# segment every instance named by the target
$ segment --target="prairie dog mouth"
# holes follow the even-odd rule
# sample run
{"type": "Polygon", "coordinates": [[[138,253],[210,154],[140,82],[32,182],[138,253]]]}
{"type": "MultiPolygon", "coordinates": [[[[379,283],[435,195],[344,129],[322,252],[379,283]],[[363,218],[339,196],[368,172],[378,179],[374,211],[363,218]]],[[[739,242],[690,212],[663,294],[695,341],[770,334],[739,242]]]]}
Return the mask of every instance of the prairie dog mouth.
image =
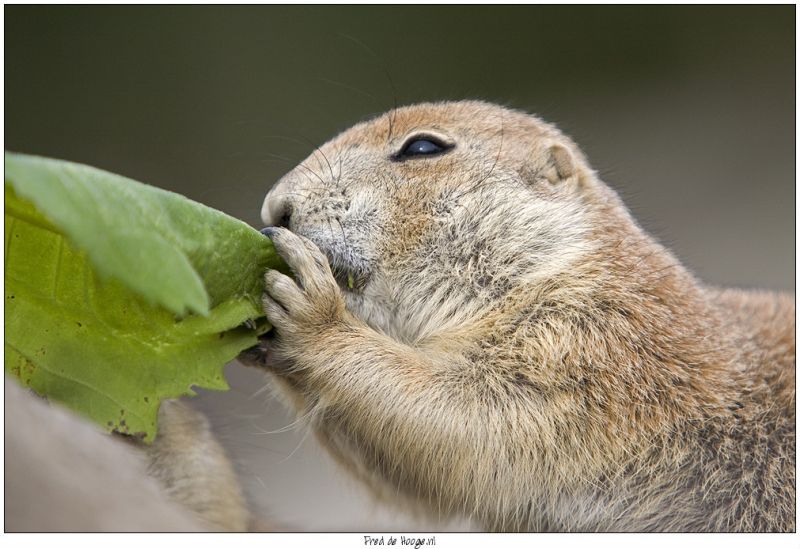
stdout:
{"type": "Polygon", "coordinates": [[[350,242],[344,237],[340,239],[331,239],[330,235],[324,233],[320,234],[313,231],[305,231],[297,230],[296,232],[312,241],[323,253],[327,259],[336,282],[343,291],[354,293],[361,293],[369,282],[370,276],[369,266],[358,249],[354,248],[350,242]]]}
{"type": "Polygon", "coordinates": [[[367,273],[360,272],[354,269],[344,267],[331,261],[331,268],[335,279],[342,290],[354,293],[361,293],[366,286],[369,277],[367,273]]]}

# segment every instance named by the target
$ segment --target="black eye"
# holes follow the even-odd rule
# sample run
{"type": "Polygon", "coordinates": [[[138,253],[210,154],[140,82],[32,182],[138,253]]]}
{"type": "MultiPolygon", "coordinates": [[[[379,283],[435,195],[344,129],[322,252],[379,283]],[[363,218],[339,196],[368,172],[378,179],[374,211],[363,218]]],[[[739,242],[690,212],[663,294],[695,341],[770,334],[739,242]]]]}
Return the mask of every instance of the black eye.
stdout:
{"type": "Polygon", "coordinates": [[[452,148],[452,145],[447,145],[432,137],[423,137],[421,138],[412,138],[404,145],[400,151],[393,156],[393,160],[402,160],[406,158],[427,155],[437,155],[445,152],[452,148]]]}
{"type": "Polygon", "coordinates": [[[408,156],[434,154],[445,150],[441,146],[427,139],[420,139],[411,142],[405,146],[401,154],[408,156]]]}

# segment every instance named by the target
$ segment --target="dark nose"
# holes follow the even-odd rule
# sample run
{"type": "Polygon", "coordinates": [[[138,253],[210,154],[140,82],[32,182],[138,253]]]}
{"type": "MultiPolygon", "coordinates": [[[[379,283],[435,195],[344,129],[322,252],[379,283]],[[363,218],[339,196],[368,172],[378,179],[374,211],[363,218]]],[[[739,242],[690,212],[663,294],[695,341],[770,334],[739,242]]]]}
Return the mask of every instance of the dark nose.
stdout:
{"type": "Polygon", "coordinates": [[[261,211],[261,216],[262,220],[266,226],[280,226],[289,228],[291,222],[292,206],[290,201],[288,192],[289,182],[284,178],[275,185],[266,196],[261,211]]]}
{"type": "Polygon", "coordinates": [[[266,226],[279,226],[288,227],[291,220],[291,207],[285,195],[275,195],[271,191],[267,196],[264,203],[261,214],[262,220],[266,226]]]}
{"type": "Polygon", "coordinates": [[[284,200],[282,204],[282,210],[278,212],[278,216],[277,221],[274,225],[280,227],[290,228],[292,209],[291,203],[284,200]]]}

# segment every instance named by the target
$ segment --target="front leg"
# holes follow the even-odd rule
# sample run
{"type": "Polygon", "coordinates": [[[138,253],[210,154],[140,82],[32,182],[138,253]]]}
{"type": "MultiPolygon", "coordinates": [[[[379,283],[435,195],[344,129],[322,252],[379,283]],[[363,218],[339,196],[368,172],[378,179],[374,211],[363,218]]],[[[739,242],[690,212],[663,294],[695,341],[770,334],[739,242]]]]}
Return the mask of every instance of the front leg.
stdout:
{"type": "Polygon", "coordinates": [[[257,529],[263,527],[251,517],[233,465],[213,433],[207,417],[180,400],[164,400],[159,411],[159,431],[154,443],[146,448],[149,459],[148,473],[160,481],[169,497],[193,512],[211,531],[241,531],[257,529]]]}
{"type": "Polygon", "coordinates": [[[272,229],[269,234],[280,254],[296,275],[294,280],[276,271],[267,272],[264,302],[267,317],[276,329],[275,352],[293,363],[291,370],[275,372],[281,376],[292,376],[291,388],[301,393],[317,420],[324,438],[346,444],[348,455],[355,455],[360,464],[406,494],[427,502],[441,513],[465,512],[484,520],[489,528],[520,529],[520,524],[506,521],[502,516],[515,516],[528,501],[520,502],[505,490],[497,473],[509,465],[509,448],[502,407],[508,403],[491,397],[479,370],[458,353],[442,350],[449,346],[433,344],[420,348],[410,347],[374,330],[347,311],[344,300],[325,257],[313,243],[284,229],[272,229]]]}

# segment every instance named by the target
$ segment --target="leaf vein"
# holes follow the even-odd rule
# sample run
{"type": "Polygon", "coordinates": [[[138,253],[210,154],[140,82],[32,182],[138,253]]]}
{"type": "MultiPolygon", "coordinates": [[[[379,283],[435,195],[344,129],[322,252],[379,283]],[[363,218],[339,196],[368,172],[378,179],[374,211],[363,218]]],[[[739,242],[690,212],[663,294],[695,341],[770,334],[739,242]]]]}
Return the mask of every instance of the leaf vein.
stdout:
{"type": "Polygon", "coordinates": [[[7,340],[6,339],[5,344],[15,351],[21,356],[37,367],[45,371],[52,376],[60,378],[85,387],[89,389],[101,397],[104,398],[120,408],[125,410],[132,415],[136,416],[141,422],[146,424],[147,420],[132,410],[126,405],[112,398],[97,388],[88,383],[53,370],[44,363],[36,360],[25,353],[7,340]]]}

